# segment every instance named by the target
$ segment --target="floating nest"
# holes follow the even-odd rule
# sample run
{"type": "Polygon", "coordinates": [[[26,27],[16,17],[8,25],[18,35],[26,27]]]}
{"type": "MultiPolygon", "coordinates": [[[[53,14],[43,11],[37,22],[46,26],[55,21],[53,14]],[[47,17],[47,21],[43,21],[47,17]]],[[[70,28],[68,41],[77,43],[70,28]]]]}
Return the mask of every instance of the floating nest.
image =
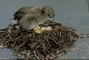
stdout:
{"type": "Polygon", "coordinates": [[[35,31],[35,29],[34,29],[30,31],[29,32],[24,30],[25,29],[20,30],[22,29],[12,29],[13,25],[10,24],[9,27],[5,28],[6,29],[1,29],[0,32],[0,44],[3,44],[3,47],[9,48],[13,50],[14,51],[14,55],[18,56],[15,58],[20,59],[57,59],[58,55],[64,53],[66,53],[70,48],[74,46],[74,42],[76,42],[78,37],[79,37],[75,32],[73,28],[67,27],[59,23],[51,21],[47,20],[49,21],[47,21],[40,25],[44,25],[39,28],[42,28],[43,26],[48,27],[52,28],[50,29],[42,30],[40,33],[35,31]]]}

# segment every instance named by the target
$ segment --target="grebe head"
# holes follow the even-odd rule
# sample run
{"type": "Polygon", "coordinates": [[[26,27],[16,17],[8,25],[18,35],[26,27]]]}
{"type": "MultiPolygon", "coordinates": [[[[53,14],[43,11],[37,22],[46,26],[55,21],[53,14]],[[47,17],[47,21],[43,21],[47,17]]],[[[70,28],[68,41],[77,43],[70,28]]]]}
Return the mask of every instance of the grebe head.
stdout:
{"type": "Polygon", "coordinates": [[[47,5],[48,6],[44,6],[42,9],[42,12],[47,14],[51,20],[53,20],[55,16],[55,13],[52,7],[47,5]]]}

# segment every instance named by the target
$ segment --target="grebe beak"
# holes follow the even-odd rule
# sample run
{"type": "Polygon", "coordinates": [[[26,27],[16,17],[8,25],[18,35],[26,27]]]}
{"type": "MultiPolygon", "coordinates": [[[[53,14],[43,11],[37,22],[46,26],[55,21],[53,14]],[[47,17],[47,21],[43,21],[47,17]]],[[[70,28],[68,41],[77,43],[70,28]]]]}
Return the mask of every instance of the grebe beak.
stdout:
{"type": "Polygon", "coordinates": [[[17,24],[19,22],[16,20],[12,20],[14,24],[17,24]]]}
{"type": "Polygon", "coordinates": [[[51,21],[54,21],[54,18],[50,18],[51,21]]]}

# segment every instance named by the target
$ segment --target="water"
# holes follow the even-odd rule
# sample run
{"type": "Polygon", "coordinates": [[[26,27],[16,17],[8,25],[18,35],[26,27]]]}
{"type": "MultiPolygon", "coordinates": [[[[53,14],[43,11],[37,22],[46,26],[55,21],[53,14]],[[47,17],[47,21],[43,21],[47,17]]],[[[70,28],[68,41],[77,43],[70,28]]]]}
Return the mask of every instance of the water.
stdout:
{"type": "MultiPolygon", "coordinates": [[[[16,11],[17,10],[22,7],[25,6],[36,6],[41,8],[46,5],[48,5],[52,6],[55,11],[55,13],[56,15],[54,20],[57,22],[62,23],[64,25],[72,27],[76,29],[77,31],[77,33],[85,33],[89,32],[89,18],[88,5],[87,7],[88,3],[87,5],[86,0],[10,0],[6,1],[4,0],[0,0],[0,29],[4,28],[8,26],[8,24],[12,23],[13,22],[9,19],[13,18],[13,15],[16,11]]],[[[78,41],[76,43],[76,49],[72,48],[71,51],[69,51],[66,55],[60,56],[59,55],[59,59],[89,59],[89,38],[84,37],[86,38],[82,39],[78,39],[78,41]]],[[[8,49],[3,49],[5,50],[0,50],[0,59],[1,59],[4,58],[2,59],[6,58],[8,59],[9,58],[13,58],[11,51],[8,49]]]]}

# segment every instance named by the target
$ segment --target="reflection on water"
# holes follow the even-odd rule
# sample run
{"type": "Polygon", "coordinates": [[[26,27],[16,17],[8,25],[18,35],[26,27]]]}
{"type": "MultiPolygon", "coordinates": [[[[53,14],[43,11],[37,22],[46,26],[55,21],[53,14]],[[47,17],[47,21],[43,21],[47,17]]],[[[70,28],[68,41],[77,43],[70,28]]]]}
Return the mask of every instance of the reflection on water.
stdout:
{"type": "Polygon", "coordinates": [[[0,50],[0,59],[11,59],[15,57],[13,56],[12,53],[10,49],[2,49],[4,50],[0,50]]]}
{"type": "MultiPolygon", "coordinates": [[[[76,29],[77,31],[77,33],[85,33],[89,32],[89,8],[85,8],[88,7],[89,7],[89,0],[56,0],[52,1],[48,0],[50,1],[47,1],[43,0],[45,1],[39,0],[36,1],[32,0],[13,0],[13,1],[11,0],[7,1],[7,2],[3,0],[1,0],[0,3],[0,9],[1,7],[0,12],[0,28],[4,28],[8,26],[9,23],[12,23],[10,19],[14,17],[13,16],[14,12],[20,8],[21,7],[26,6],[30,6],[34,5],[32,6],[43,7],[44,5],[48,5],[52,6],[55,11],[56,15],[55,20],[57,22],[63,23],[61,24],[72,27],[76,29]]],[[[83,39],[79,39],[76,43],[76,46],[69,51],[66,55],[60,56],[58,57],[61,59],[65,59],[63,58],[68,59],[89,59],[89,38],[84,37],[83,39]]],[[[11,54],[10,50],[6,50],[8,49],[4,50],[0,50],[0,58],[6,58],[6,56],[9,57],[13,58],[11,55],[11,54]],[[3,54],[5,55],[2,55],[3,54]]]]}
{"type": "Polygon", "coordinates": [[[88,8],[88,12],[89,10],[89,0],[86,0],[86,5],[88,8]]]}

